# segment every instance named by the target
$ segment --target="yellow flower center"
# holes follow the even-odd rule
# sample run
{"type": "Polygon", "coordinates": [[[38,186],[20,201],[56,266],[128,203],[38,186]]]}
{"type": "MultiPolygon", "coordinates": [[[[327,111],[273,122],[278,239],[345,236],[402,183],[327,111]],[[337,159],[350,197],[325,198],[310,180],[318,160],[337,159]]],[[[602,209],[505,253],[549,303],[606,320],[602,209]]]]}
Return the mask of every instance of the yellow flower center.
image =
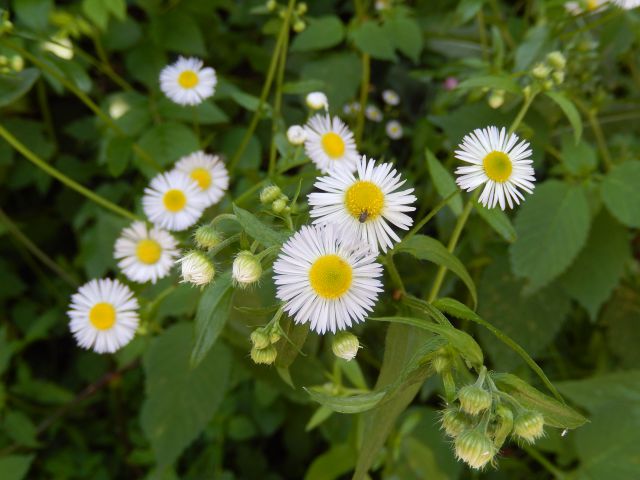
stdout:
{"type": "Polygon", "coordinates": [[[597,9],[599,6],[599,1],[597,0],[587,0],[586,3],[586,7],[588,11],[592,11],[597,9]]]}
{"type": "Polygon", "coordinates": [[[89,312],[89,320],[94,327],[100,330],[108,330],[115,324],[116,318],[116,311],[112,304],[105,302],[99,302],[94,305],[89,312]]]}
{"type": "Polygon", "coordinates": [[[381,189],[373,182],[360,180],[355,183],[347,189],[345,196],[345,204],[349,212],[362,223],[368,220],[375,219],[381,212],[384,206],[384,195],[381,189]]]}
{"type": "Polygon", "coordinates": [[[162,249],[158,242],[154,240],[150,239],[143,239],[138,242],[136,249],[136,255],[139,261],[145,264],[151,265],[156,263],[161,257],[162,249]]]}
{"type": "Polygon", "coordinates": [[[167,191],[164,195],[163,199],[164,205],[166,209],[172,212],[176,212],[180,211],[185,207],[186,203],[186,197],[184,193],[180,190],[176,189],[172,189],[167,191]]]}
{"type": "Polygon", "coordinates": [[[501,183],[506,181],[510,178],[512,171],[512,163],[508,155],[503,152],[497,151],[492,151],[484,157],[483,162],[484,171],[490,179],[501,183]]]}
{"type": "Polygon", "coordinates": [[[319,257],[313,264],[309,272],[309,279],[312,288],[318,296],[327,299],[333,299],[341,297],[350,287],[352,283],[352,268],[344,259],[337,255],[332,254],[319,257]]]}
{"type": "Polygon", "coordinates": [[[190,175],[193,180],[196,181],[202,190],[206,190],[210,185],[212,180],[211,175],[207,169],[201,168],[195,168],[190,175]]]}
{"type": "Polygon", "coordinates": [[[180,86],[186,89],[191,89],[198,85],[199,81],[198,75],[194,71],[188,70],[184,70],[186,71],[181,72],[178,78],[178,82],[180,86]]]}
{"type": "Polygon", "coordinates": [[[345,143],[343,139],[337,134],[333,132],[329,132],[324,134],[321,138],[321,142],[323,149],[328,156],[334,159],[342,157],[345,151],[345,143]]]}

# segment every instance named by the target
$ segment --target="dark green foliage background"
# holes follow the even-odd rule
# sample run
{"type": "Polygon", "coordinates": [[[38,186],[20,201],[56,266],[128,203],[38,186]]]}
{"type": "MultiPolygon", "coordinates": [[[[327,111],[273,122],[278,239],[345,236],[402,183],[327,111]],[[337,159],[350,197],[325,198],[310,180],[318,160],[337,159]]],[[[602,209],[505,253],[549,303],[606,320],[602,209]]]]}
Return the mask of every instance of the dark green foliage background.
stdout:
{"type": "MultiPolygon", "coordinates": [[[[569,401],[589,417],[591,422],[563,437],[555,428],[534,447],[507,446],[496,469],[473,476],[453,455],[437,424],[441,380],[432,376],[400,420],[376,463],[375,479],[523,478],[640,479],[640,267],[640,12],[609,7],[592,14],[570,15],[560,1],[439,0],[399,3],[382,15],[366,0],[358,17],[351,1],[310,0],[305,32],[292,34],[275,141],[281,159],[292,156],[284,135],[288,125],[305,121],[304,93],[320,89],[328,94],[332,112],[342,115],[342,104],[359,99],[364,53],[371,57],[370,101],[382,108],[381,91],[391,87],[401,95],[401,105],[384,113],[403,122],[404,139],[391,143],[382,125],[367,121],[359,151],[375,158],[394,161],[417,190],[419,219],[453,190],[454,148],[468,131],[493,124],[508,126],[517,113],[531,68],[555,49],[568,59],[565,82],[537,98],[518,132],[532,143],[538,185],[534,194],[512,213],[474,209],[457,252],[471,278],[449,273],[441,293],[473,305],[469,285],[478,287],[478,314],[513,337],[535,358],[569,401]],[[493,109],[486,100],[500,89],[505,102],[493,109]],[[449,76],[462,83],[452,92],[442,86],[449,76]]],[[[386,323],[370,322],[355,329],[362,342],[357,365],[334,361],[328,341],[313,334],[306,337],[302,356],[280,351],[279,367],[290,366],[293,389],[272,368],[253,365],[248,357],[250,329],[267,322],[273,311],[232,309],[215,347],[197,353],[200,364],[192,370],[193,324],[200,294],[174,277],[136,289],[143,305],[144,329],[129,346],[111,357],[79,350],[68,330],[65,310],[76,287],[91,278],[118,274],[112,255],[113,242],[128,221],[98,206],[46,175],[0,139],[0,376],[0,479],[49,478],[319,479],[347,478],[354,467],[362,424],[359,415],[330,414],[301,388],[331,381],[363,389],[374,387],[384,350],[386,323]],[[34,254],[33,245],[57,264],[56,272],[34,254]]],[[[6,70],[0,77],[0,124],[43,160],[115,204],[141,214],[140,197],[154,171],[134,147],[134,142],[164,169],[200,146],[232,158],[255,110],[282,19],[258,1],[206,0],[87,0],[55,3],[50,0],[17,0],[0,3],[9,13],[15,32],[0,34],[0,53],[10,64],[16,55],[10,44],[26,49],[111,114],[120,106],[128,109],[114,121],[126,135],[118,135],[55,78],[25,59],[22,73],[6,70]],[[201,136],[194,133],[192,111],[172,104],[159,90],[158,73],[179,55],[196,55],[216,69],[220,81],[214,97],[197,108],[201,136]],[[41,47],[46,39],[70,40],[76,48],[73,59],[64,60],[41,47]]],[[[231,201],[264,180],[272,134],[269,106],[232,177],[231,195],[205,214],[209,217],[232,210],[231,201]]],[[[492,369],[513,372],[542,389],[520,357],[475,323],[455,322],[479,341],[492,369]]],[[[404,254],[396,258],[404,282],[415,296],[427,296],[435,271],[433,265],[404,254]]],[[[463,203],[456,196],[423,231],[446,244],[463,203]]],[[[235,306],[264,307],[275,304],[272,283],[267,277],[259,289],[234,293],[235,306]]],[[[303,199],[317,173],[308,164],[277,180],[292,198],[301,179],[303,199]]],[[[390,287],[377,313],[391,311],[390,287]]],[[[302,345],[306,334],[293,328],[288,334],[302,345]]],[[[256,213],[256,193],[242,206],[256,213]]],[[[219,273],[229,268],[230,254],[218,264],[219,273]]],[[[230,277],[221,275],[217,288],[227,288],[230,277]]],[[[437,264],[437,258],[406,252],[437,264]]]]}

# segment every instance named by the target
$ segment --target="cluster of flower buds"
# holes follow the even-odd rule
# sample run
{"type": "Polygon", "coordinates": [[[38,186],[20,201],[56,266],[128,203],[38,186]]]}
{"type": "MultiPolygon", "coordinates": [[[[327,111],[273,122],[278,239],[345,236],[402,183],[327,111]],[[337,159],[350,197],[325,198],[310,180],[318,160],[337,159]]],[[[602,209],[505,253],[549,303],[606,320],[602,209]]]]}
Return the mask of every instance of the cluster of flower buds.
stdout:
{"type": "Polygon", "coordinates": [[[531,75],[534,80],[539,83],[544,90],[550,90],[555,86],[561,85],[565,79],[566,57],[559,51],[553,51],[548,54],[543,62],[540,62],[535,65],[531,71],[531,75]]]}
{"type": "MultiPolygon", "coordinates": [[[[299,2],[296,6],[292,13],[291,23],[293,30],[297,33],[302,32],[306,27],[306,23],[304,20],[304,16],[309,8],[305,2],[299,2]]],[[[273,12],[277,11],[280,18],[285,18],[287,10],[286,5],[281,5],[275,0],[267,0],[265,5],[268,12],[273,12]]]]}
{"type": "Polygon", "coordinates": [[[512,397],[499,391],[493,382],[486,377],[486,370],[482,370],[476,383],[463,386],[457,391],[456,404],[449,405],[441,414],[441,426],[445,433],[454,440],[454,446],[456,457],[476,469],[481,469],[492,462],[509,435],[527,443],[533,443],[544,434],[544,417],[538,412],[524,408],[512,397]]]}
{"type": "Polygon", "coordinates": [[[279,187],[275,185],[269,185],[262,190],[260,194],[260,202],[265,205],[271,204],[272,211],[277,215],[289,214],[291,210],[288,204],[289,198],[283,194],[279,187]]]}
{"type": "Polygon", "coordinates": [[[277,357],[277,349],[274,345],[281,339],[280,328],[277,321],[275,322],[271,322],[263,327],[259,327],[251,333],[250,338],[252,345],[250,356],[254,363],[258,364],[269,365],[274,363],[277,357]]]}

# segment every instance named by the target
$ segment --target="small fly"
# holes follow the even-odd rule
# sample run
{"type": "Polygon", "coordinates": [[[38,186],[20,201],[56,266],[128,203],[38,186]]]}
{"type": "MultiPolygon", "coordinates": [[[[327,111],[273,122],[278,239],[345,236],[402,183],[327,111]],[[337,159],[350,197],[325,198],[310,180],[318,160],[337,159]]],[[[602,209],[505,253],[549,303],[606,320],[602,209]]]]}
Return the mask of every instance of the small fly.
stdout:
{"type": "Polygon", "coordinates": [[[368,213],[367,210],[362,210],[362,212],[360,214],[358,219],[360,223],[365,223],[368,217],[368,213]]]}

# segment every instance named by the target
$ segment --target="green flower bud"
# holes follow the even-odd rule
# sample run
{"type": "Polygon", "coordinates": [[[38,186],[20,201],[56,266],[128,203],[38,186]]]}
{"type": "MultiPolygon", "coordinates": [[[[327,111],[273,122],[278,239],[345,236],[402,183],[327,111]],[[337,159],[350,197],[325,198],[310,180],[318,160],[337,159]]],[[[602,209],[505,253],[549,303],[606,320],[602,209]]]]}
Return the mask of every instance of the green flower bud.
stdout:
{"type": "Polygon", "coordinates": [[[278,329],[273,327],[269,333],[269,337],[271,344],[275,344],[276,343],[281,339],[281,335],[278,329]]]}
{"type": "Polygon", "coordinates": [[[308,8],[307,4],[304,2],[302,2],[297,5],[296,12],[299,15],[303,15],[307,12],[308,8]]]}
{"type": "Polygon", "coordinates": [[[213,248],[217,245],[223,240],[222,236],[213,226],[209,225],[200,225],[196,230],[194,235],[194,239],[196,244],[198,248],[205,250],[209,250],[213,248]]]}
{"type": "Polygon", "coordinates": [[[497,422],[494,435],[494,444],[498,450],[502,446],[506,439],[513,429],[513,414],[510,408],[500,404],[496,409],[497,422]]]}
{"type": "Polygon", "coordinates": [[[269,335],[265,332],[263,328],[259,328],[251,332],[250,339],[254,348],[260,349],[264,349],[270,346],[272,342],[271,343],[269,335]]]}
{"type": "Polygon", "coordinates": [[[232,277],[236,285],[243,287],[243,288],[253,284],[259,280],[262,274],[262,267],[259,259],[254,254],[249,251],[241,251],[236,257],[233,263],[232,270],[232,277]]]}
{"type": "Polygon", "coordinates": [[[456,438],[454,444],[456,457],[466,463],[473,468],[477,469],[481,469],[495,457],[497,450],[489,437],[483,432],[477,428],[474,429],[463,432],[456,438]]]}
{"type": "Polygon", "coordinates": [[[448,436],[455,438],[471,427],[469,419],[465,413],[456,408],[448,408],[443,411],[441,418],[441,422],[442,428],[448,436]]]}
{"type": "Polygon", "coordinates": [[[564,55],[559,51],[553,51],[548,54],[546,58],[548,63],[554,68],[558,70],[563,70],[566,65],[566,59],[564,55]]]}
{"type": "Polygon", "coordinates": [[[534,67],[531,72],[534,77],[540,80],[544,80],[548,78],[551,72],[551,70],[546,64],[542,63],[537,63],[534,67]]]}
{"type": "Polygon", "coordinates": [[[297,33],[299,33],[305,30],[306,26],[306,24],[303,20],[299,19],[293,23],[293,30],[297,33]]]}
{"type": "Polygon", "coordinates": [[[355,358],[360,347],[358,337],[348,331],[343,331],[336,334],[333,339],[332,348],[334,355],[347,361],[349,361],[355,358]]]}
{"type": "Polygon", "coordinates": [[[287,200],[284,198],[279,198],[273,202],[272,205],[272,210],[275,214],[279,214],[285,212],[288,207],[287,206],[287,200]]]}
{"type": "Polygon", "coordinates": [[[193,250],[177,261],[181,264],[182,283],[190,283],[197,286],[203,286],[208,284],[213,280],[215,273],[215,269],[213,264],[205,254],[199,251],[193,250]]]}
{"type": "Polygon", "coordinates": [[[11,67],[15,72],[19,72],[23,70],[24,66],[24,60],[21,56],[15,55],[11,60],[11,67]]]}
{"type": "Polygon", "coordinates": [[[488,99],[488,103],[491,108],[495,109],[499,108],[503,105],[504,101],[505,94],[504,90],[493,90],[488,99]]]}
{"type": "Polygon", "coordinates": [[[543,82],[543,88],[546,90],[550,90],[553,88],[554,84],[552,80],[547,80],[543,82]]]}
{"type": "Polygon", "coordinates": [[[451,358],[449,354],[446,349],[440,348],[437,352],[436,356],[432,360],[432,366],[436,373],[441,374],[445,372],[450,370],[451,366],[451,358]]]}
{"type": "Polygon", "coordinates": [[[255,347],[251,349],[250,355],[252,360],[257,364],[261,364],[268,365],[273,364],[276,359],[277,355],[277,349],[271,345],[267,347],[260,349],[255,347]]]}
{"type": "Polygon", "coordinates": [[[529,443],[534,443],[536,440],[544,435],[544,417],[539,412],[533,411],[526,411],[517,415],[514,425],[514,433],[520,438],[529,443]]]}
{"type": "Polygon", "coordinates": [[[559,85],[563,83],[565,78],[565,73],[561,71],[557,71],[552,73],[552,80],[557,84],[555,85],[559,85]]]}
{"type": "Polygon", "coordinates": [[[269,0],[266,2],[266,6],[267,10],[271,12],[275,10],[277,6],[277,4],[276,0],[269,0]]]}
{"type": "Polygon", "coordinates": [[[462,410],[471,415],[475,415],[490,408],[492,404],[492,395],[481,387],[474,385],[467,385],[458,390],[458,398],[462,410]]]}
{"type": "Polygon", "coordinates": [[[279,187],[275,185],[271,185],[264,187],[260,194],[260,202],[263,204],[267,204],[271,203],[280,198],[282,193],[279,187]]]}

